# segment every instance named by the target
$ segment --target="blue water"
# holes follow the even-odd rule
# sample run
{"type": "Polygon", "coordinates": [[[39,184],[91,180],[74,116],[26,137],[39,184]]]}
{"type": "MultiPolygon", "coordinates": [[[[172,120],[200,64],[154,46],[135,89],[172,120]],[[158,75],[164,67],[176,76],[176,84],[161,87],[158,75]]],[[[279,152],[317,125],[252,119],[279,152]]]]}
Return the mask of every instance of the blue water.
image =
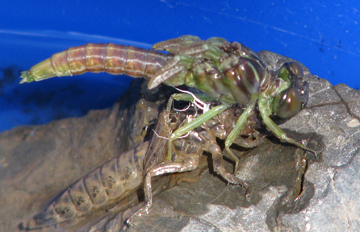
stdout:
{"type": "Polygon", "coordinates": [[[360,31],[359,27],[360,17],[360,1],[356,0],[344,1],[277,1],[189,1],[118,1],[86,1],[82,0],[44,1],[6,1],[1,2],[0,11],[0,131],[7,130],[20,125],[43,124],[54,119],[82,116],[92,109],[99,109],[111,106],[127,87],[132,78],[114,76],[106,74],[88,74],[77,77],[58,78],[36,83],[18,85],[20,71],[29,69],[32,65],[66,48],[92,42],[97,43],[112,42],[148,48],[154,43],[187,34],[197,35],[203,39],[215,36],[223,37],[230,41],[239,41],[256,51],[269,50],[298,60],[308,67],[312,73],[329,80],[332,84],[345,83],[354,88],[360,88],[359,68],[360,60],[360,31]]]}

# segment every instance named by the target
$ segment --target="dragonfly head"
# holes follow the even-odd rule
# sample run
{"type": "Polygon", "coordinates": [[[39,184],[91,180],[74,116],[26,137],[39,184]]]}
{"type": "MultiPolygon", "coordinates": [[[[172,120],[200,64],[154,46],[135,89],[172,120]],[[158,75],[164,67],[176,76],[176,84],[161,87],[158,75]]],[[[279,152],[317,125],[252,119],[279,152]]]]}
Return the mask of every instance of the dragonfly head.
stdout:
{"type": "Polygon", "coordinates": [[[273,114],[279,116],[280,118],[287,119],[292,117],[297,114],[300,110],[306,106],[308,99],[308,86],[307,82],[303,81],[303,71],[299,64],[295,62],[288,62],[283,65],[277,72],[278,77],[287,82],[291,82],[288,88],[282,91],[274,98],[272,106],[272,110],[273,114]]]}

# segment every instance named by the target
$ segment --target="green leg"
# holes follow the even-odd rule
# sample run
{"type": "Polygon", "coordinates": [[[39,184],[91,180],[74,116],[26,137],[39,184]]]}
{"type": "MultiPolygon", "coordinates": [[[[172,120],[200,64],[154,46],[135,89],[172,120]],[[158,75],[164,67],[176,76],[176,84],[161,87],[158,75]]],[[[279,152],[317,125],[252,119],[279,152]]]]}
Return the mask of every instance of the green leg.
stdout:
{"type": "Polygon", "coordinates": [[[238,169],[238,166],[239,160],[235,154],[230,150],[230,146],[232,145],[234,141],[239,135],[241,131],[246,123],[248,118],[254,109],[256,101],[254,101],[249,103],[244,111],[238,119],[235,126],[231,132],[230,132],[225,141],[225,148],[228,153],[232,159],[236,162],[235,164],[235,168],[234,172],[235,174],[238,169]]]}
{"type": "Polygon", "coordinates": [[[230,107],[230,105],[226,105],[224,104],[211,108],[208,112],[204,113],[189,123],[188,123],[182,127],[173,132],[171,136],[169,137],[167,147],[168,151],[167,160],[171,160],[172,153],[171,149],[172,141],[178,138],[183,135],[199,126],[203,123],[214,117],[216,115],[224,111],[230,107]]]}
{"type": "Polygon", "coordinates": [[[287,134],[273,122],[273,120],[269,117],[270,113],[269,108],[270,110],[270,102],[266,99],[259,99],[259,103],[258,101],[261,116],[265,125],[266,125],[268,129],[274,133],[278,138],[296,146],[300,148],[311,152],[316,156],[317,156],[317,152],[313,150],[308,148],[304,145],[287,136],[287,134]]]}
{"type": "MultiPolygon", "coordinates": [[[[169,138],[167,146],[168,152],[167,160],[171,160],[171,145],[172,141],[176,139],[199,126],[213,117],[227,109],[232,105],[224,104],[219,106],[214,107],[207,112],[196,118],[196,119],[175,131],[172,134],[169,138]]],[[[234,174],[238,170],[238,166],[239,160],[235,154],[230,150],[230,147],[233,143],[240,133],[246,122],[249,116],[252,112],[255,106],[256,100],[255,100],[250,103],[242,114],[237,121],[236,125],[227,137],[225,143],[225,147],[231,159],[235,160],[235,165],[234,174]]],[[[194,98],[195,97],[203,101],[210,101],[215,99],[206,95],[195,95],[195,96],[189,94],[173,94],[170,99],[167,106],[168,110],[171,110],[173,100],[194,101],[194,98]]],[[[199,102],[199,100],[195,100],[195,101],[199,102]]],[[[204,104],[203,102],[199,104],[204,104]]]]}

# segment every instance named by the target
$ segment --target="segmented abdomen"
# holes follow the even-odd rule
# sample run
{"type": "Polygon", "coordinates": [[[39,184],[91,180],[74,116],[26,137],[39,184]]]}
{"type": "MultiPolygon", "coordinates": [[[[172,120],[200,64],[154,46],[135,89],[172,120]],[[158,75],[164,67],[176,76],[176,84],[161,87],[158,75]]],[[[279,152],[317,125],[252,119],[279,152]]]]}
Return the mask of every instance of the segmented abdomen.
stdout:
{"type": "Polygon", "coordinates": [[[56,76],[68,76],[82,74],[86,72],[106,72],[117,75],[122,74],[128,75],[134,77],[144,77],[148,79],[166,63],[167,59],[167,55],[153,50],[148,50],[131,46],[119,45],[110,43],[106,44],[90,44],[70,48],[62,52],[56,53],[49,58],[41,62],[34,66],[28,71],[22,73],[23,82],[39,81],[56,76]]]}
{"type": "Polygon", "coordinates": [[[87,174],[84,178],[78,180],[57,197],[44,211],[38,214],[24,225],[24,229],[34,229],[54,225],[65,222],[71,222],[94,209],[96,209],[106,205],[113,200],[120,200],[126,197],[130,193],[139,188],[144,178],[143,168],[146,151],[149,144],[147,141],[136,148],[120,155],[106,162],[100,167],[87,174]]]}

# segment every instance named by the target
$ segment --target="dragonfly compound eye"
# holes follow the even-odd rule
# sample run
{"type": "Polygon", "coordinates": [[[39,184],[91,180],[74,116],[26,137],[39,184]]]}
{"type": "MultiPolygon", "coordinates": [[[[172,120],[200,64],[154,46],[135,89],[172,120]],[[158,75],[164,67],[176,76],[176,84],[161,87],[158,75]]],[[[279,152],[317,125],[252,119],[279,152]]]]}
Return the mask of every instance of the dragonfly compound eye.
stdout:
{"type": "Polygon", "coordinates": [[[273,106],[273,113],[281,118],[286,119],[290,118],[297,114],[301,109],[301,100],[298,88],[296,87],[292,87],[283,91],[274,99],[273,106]]]}
{"type": "Polygon", "coordinates": [[[280,68],[278,72],[278,76],[282,79],[286,81],[291,80],[289,81],[294,82],[298,80],[296,79],[300,79],[304,76],[303,71],[301,67],[298,63],[294,62],[286,62],[288,63],[284,63],[282,67],[280,68]]]}

